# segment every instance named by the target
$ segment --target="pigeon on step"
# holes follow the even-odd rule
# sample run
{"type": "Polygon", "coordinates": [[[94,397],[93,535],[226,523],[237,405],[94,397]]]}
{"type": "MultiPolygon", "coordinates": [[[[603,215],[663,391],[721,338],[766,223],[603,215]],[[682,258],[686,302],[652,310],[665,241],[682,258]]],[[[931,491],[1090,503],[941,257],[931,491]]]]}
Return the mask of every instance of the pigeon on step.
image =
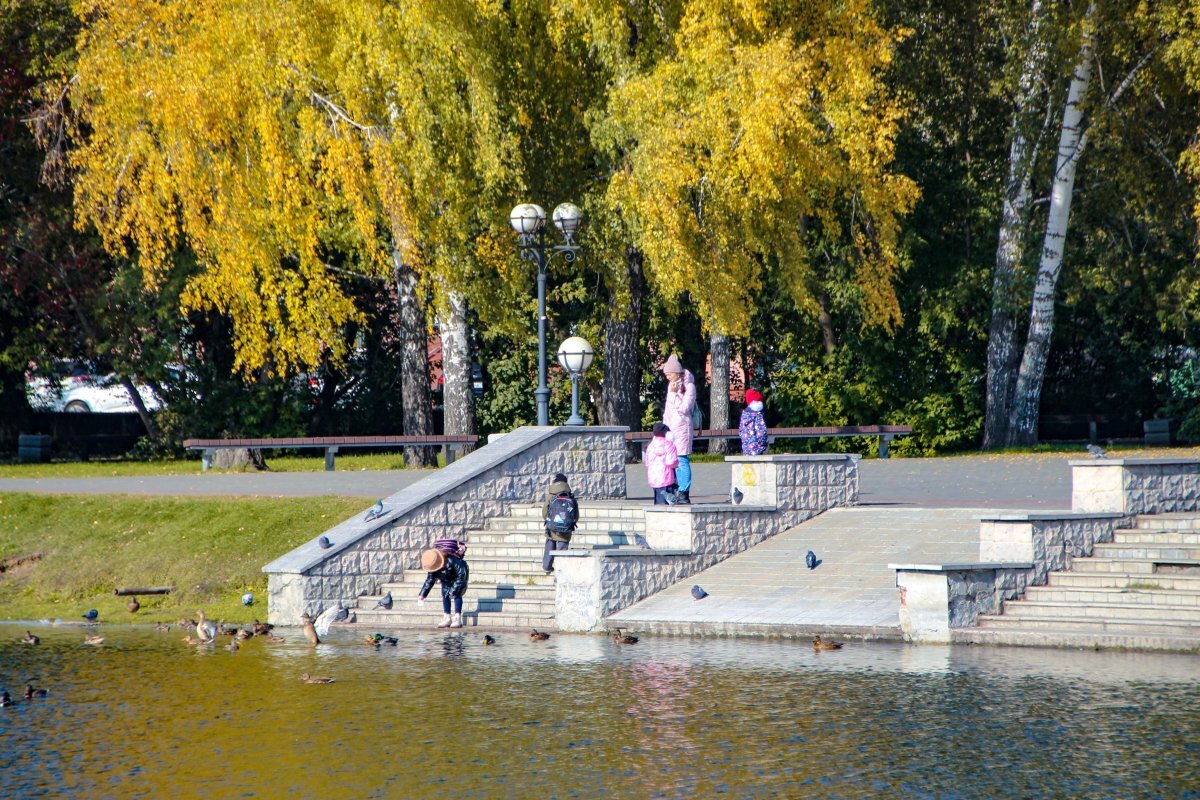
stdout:
{"type": "Polygon", "coordinates": [[[806,553],[805,560],[807,568],[811,570],[818,566],[821,562],[815,555],[814,551],[810,550],[806,553]]]}
{"type": "Polygon", "coordinates": [[[340,600],[337,605],[338,610],[334,617],[334,622],[346,622],[350,615],[350,610],[342,606],[340,600]]]}
{"type": "Polygon", "coordinates": [[[389,590],[382,598],[381,597],[373,608],[378,609],[391,610],[393,606],[393,600],[391,592],[389,590]]]}
{"type": "Polygon", "coordinates": [[[1089,444],[1085,447],[1093,459],[1101,459],[1106,458],[1107,454],[1105,450],[1094,444],[1089,444]]]}
{"type": "Polygon", "coordinates": [[[639,533],[633,533],[633,540],[635,545],[642,549],[651,549],[645,536],[639,533]]]}
{"type": "Polygon", "coordinates": [[[321,549],[329,549],[332,545],[332,543],[328,537],[324,535],[318,538],[318,543],[321,549]]]}
{"type": "Polygon", "coordinates": [[[378,499],[376,503],[367,512],[364,517],[364,521],[371,521],[381,516],[384,512],[384,506],[381,499],[378,499]]]}
{"type": "Polygon", "coordinates": [[[731,499],[733,504],[737,505],[741,503],[744,497],[743,493],[734,486],[731,493],[731,499]]]}
{"type": "Polygon", "coordinates": [[[694,585],[691,590],[691,594],[694,600],[700,600],[708,596],[708,594],[703,588],[698,585],[694,585]]]}

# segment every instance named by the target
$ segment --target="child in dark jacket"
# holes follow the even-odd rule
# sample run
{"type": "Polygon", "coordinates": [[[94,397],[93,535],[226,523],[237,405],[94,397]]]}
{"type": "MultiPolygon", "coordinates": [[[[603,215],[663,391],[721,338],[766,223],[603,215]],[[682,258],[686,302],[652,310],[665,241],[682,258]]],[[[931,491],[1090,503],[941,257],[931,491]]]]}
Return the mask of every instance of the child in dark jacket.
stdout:
{"type": "Polygon", "coordinates": [[[439,628],[462,628],[462,598],[467,588],[469,577],[469,568],[465,560],[455,555],[449,555],[437,549],[429,549],[422,553],[422,567],[428,574],[418,596],[418,602],[422,604],[436,581],[441,583],[442,599],[444,615],[439,628]],[[450,613],[453,602],[453,614],[450,613]]]}
{"type": "Polygon", "coordinates": [[[761,455],[766,452],[768,445],[767,429],[763,415],[763,395],[755,390],[749,388],[746,392],[747,407],[742,412],[739,424],[739,432],[743,455],[761,455]]]}

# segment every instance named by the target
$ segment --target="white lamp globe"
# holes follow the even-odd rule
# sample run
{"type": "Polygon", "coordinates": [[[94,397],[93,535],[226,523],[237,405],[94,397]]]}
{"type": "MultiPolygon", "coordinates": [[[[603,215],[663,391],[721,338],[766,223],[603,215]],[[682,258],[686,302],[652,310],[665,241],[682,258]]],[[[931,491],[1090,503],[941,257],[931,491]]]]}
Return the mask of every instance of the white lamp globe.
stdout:
{"type": "Polygon", "coordinates": [[[577,375],[581,374],[588,369],[594,359],[594,351],[589,342],[581,337],[571,337],[562,342],[557,353],[558,360],[561,366],[572,374],[577,375]]]}
{"type": "Polygon", "coordinates": [[[580,225],[582,214],[581,209],[573,203],[566,202],[559,205],[553,210],[552,219],[554,224],[568,241],[572,240],[580,225]]]}
{"type": "Polygon", "coordinates": [[[546,216],[544,209],[534,203],[526,203],[515,206],[510,214],[510,223],[515,232],[522,235],[527,235],[535,233],[543,227],[546,216]]]}

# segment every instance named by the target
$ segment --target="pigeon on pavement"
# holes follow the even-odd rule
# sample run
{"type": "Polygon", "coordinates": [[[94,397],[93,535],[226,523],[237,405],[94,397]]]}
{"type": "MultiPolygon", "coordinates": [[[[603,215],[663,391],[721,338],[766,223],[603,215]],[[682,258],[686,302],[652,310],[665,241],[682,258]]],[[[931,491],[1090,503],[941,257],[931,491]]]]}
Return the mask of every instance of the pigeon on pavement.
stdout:
{"type": "Polygon", "coordinates": [[[817,558],[812,550],[810,550],[806,553],[805,562],[808,569],[814,569],[820,562],[817,558]]]}
{"type": "Polygon", "coordinates": [[[1105,450],[1094,444],[1087,444],[1087,450],[1093,459],[1101,459],[1106,458],[1107,454],[1105,450]]]}
{"type": "Polygon", "coordinates": [[[700,600],[708,596],[708,593],[702,588],[698,585],[694,585],[691,590],[691,594],[694,600],[700,600]]]}

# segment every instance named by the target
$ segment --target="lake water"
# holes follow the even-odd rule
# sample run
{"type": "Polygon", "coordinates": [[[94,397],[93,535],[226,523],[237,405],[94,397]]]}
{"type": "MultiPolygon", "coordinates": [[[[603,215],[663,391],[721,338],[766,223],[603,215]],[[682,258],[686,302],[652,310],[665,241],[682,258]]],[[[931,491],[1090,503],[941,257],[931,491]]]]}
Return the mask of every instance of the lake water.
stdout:
{"type": "Polygon", "coordinates": [[[18,642],[26,626],[0,625],[0,684],[18,698],[16,706],[0,710],[0,797],[433,798],[1200,798],[1200,657],[848,642],[842,651],[816,653],[805,643],[718,639],[647,638],[629,647],[598,637],[559,635],[537,644],[521,633],[496,633],[497,645],[485,648],[480,632],[399,631],[400,645],[376,649],[357,644],[361,633],[337,632],[316,649],[304,646],[295,631],[283,631],[285,643],[249,640],[238,653],[186,647],[176,630],[104,625],[105,645],[83,646],[83,628],[33,627],[43,642],[34,648],[18,642]],[[49,698],[26,701],[19,697],[27,681],[50,689],[49,698]],[[337,683],[314,686],[299,682],[301,672],[333,676],[337,683]]]}

